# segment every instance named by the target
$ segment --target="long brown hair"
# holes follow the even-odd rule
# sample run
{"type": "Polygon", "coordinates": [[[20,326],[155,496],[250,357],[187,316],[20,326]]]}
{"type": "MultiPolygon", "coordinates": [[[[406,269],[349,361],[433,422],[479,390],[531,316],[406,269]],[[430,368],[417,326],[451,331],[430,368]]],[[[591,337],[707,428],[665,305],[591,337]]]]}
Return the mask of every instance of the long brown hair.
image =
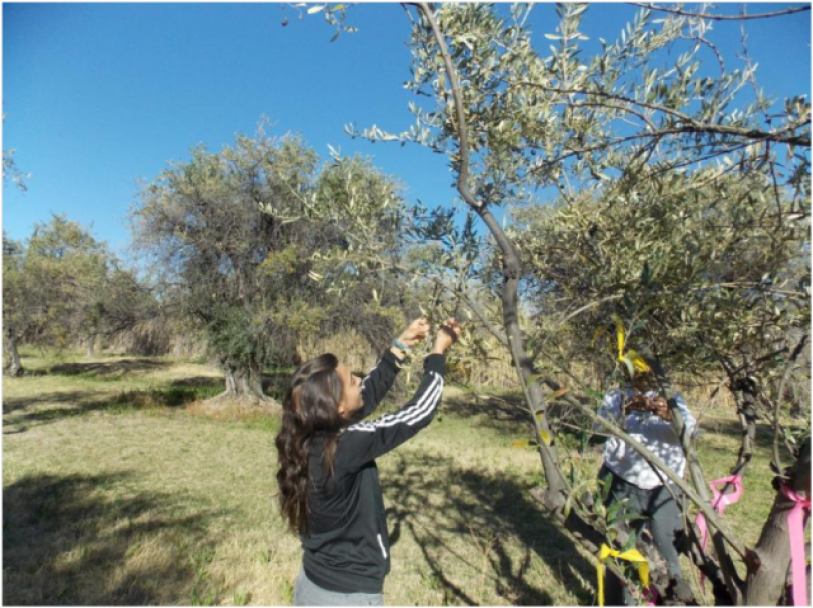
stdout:
{"type": "Polygon", "coordinates": [[[338,413],[338,406],[343,397],[343,383],[337,371],[338,359],[332,354],[324,354],[303,364],[295,371],[283,404],[282,425],[275,442],[278,453],[278,467],[277,478],[281,511],[293,531],[302,534],[308,534],[308,517],[309,445],[315,434],[320,433],[326,436],[324,455],[326,469],[332,477],[334,451],[339,432],[348,422],[338,413]]]}

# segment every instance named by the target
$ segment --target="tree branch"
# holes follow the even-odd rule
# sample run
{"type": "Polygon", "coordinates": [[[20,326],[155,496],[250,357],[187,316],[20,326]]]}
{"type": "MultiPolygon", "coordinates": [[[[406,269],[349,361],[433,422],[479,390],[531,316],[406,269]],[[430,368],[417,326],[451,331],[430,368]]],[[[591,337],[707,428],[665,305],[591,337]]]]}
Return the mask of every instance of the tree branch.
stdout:
{"type": "Polygon", "coordinates": [[[458,165],[457,188],[466,203],[474,209],[479,210],[483,204],[478,202],[468,186],[469,171],[470,169],[468,131],[457,74],[443,36],[434,18],[431,3],[418,3],[417,5],[427,21],[444,62],[444,66],[451,86],[457,121],[457,129],[460,159],[458,165]]]}
{"type": "MultiPolygon", "coordinates": [[[[507,348],[509,347],[508,341],[504,334],[488,319],[485,313],[466,291],[461,288],[457,289],[449,286],[439,278],[429,275],[421,274],[419,275],[433,282],[441,288],[456,296],[460,297],[478,318],[482,324],[500,344],[507,348]]],[[[409,273],[418,274],[415,270],[395,263],[389,263],[388,266],[393,269],[409,273]]],[[[383,266],[385,262],[381,262],[383,266]]]]}
{"type": "Polygon", "coordinates": [[[786,364],[786,368],[782,376],[774,403],[773,412],[774,419],[773,432],[773,454],[775,470],[781,475],[782,467],[779,451],[779,433],[780,429],[779,414],[780,405],[783,398],[785,385],[796,360],[803,350],[809,336],[808,334],[804,334],[792,352],[786,364]]]}
{"type": "MultiPolygon", "coordinates": [[[[671,382],[662,367],[658,358],[656,356],[652,361],[654,371],[662,393],[665,397],[673,417],[672,422],[673,427],[679,439],[687,461],[690,475],[696,491],[701,499],[707,503],[711,502],[703,472],[698,460],[695,447],[676,402],[677,394],[672,390],[671,382]]],[[[739,577],[734,564],[723,541],[722,534],[718,532],[713,535],[712,540],[720,562],[722,575],[730,596],[735,599],[736,604],[742,596],[742,581],[739,577]]]]}
{"type": "Polygon", "coordinates": [[[548,421],[544,415],[546,402],[538,384],[532,381],[534,370],[532,361],[524,349],[517,308],[517,291],[521,273],[521,265],[519,253],[484,203],[477,200],[468,187],[469,169],[469,154],[468,131],[457,74],[443,35],[434,17],[431,5],[419,2],[418,7],[431,31],[443,61],[450,85],[456,113],[459,144],[459,161],[456,167],[458,174],[456,186],[461,197],[479,216],[489,229],[502,253],[504,285],[501,295],[506,336],[509,348],[528,406],[528,412],[535,429],[538,441],[539,452],[549,489],[550,508],[555,511],[563,508],[568,485],[560,468],[558,454],[554,443],[543,441],[543,435],[552,436],[548,421]],[[539,412],[543,413],[540,421],[539,412]]]}
{"type": "MultiPolygon", "coordinates": [[[[607,430],[609,435],[623,440],[646,460],[658,474],[666,477],[678,486],[707,518],[709,522],[720,531],[725,539],[742,558],[745,554],[745,549],[728,531],[721,528],[720,521],[708,500],[704,500],[688,486],[686,482],[675,473],[658,457],[614,423],[600,416],[591,408],[583,404],[569,394],[564,394],[558,398],[574,407],[586,415],[594,422],[598,423],[607,430]],[[709,519],[709,514],[714,519],[709,519]]],[[[538,375],[534,382],[540,381],[546,385],[550,390],[558,392],[562,388],[560,384],[551,378],[538,375]]]]}
{"type": "Polygon", "coordinates": [[[682,16],[698,18],[721,21],[731,20],[736,21],[771,18],[787,15],[810,10],[811,6],[805,6],[787,9],[770,13],[764,13],[749,15],[745,14],[739,15],[720,15],[701,13],[694,13],[680,9],[664,7],[649,3],[627,2],[626,4],[657,11],[665,12],[682,16]]]}
{"type": "MultiPolygon", "coordinates": [[[[793,123],[775,131],[766,131],[700,122],[688,115],[673,109],[657,104],[639,101],[625,96],[601,91],[594,91],[578,89],[564,89],[546,86],[542,84],[528,81],[521,81],[511,82],[507,84],[514,86],[518,85],[539,88],[546,91],[568,95],[576,94],[590,96],[595,96],[631,104],[673,116],[686,125],[676,128],[656,130],[637,137],[665,135],[683,133],[712,133],[736,136],[758,141],[768,141],[810,147],[811,142],[809,137],[783,134],[806,125],[810,121],[801,121],[793,123]]],[[[614,105],[606,105],[611,108],[622,109],[614,105]]],[[[628,109],[632,114],[639,114],[628,109]]]]}

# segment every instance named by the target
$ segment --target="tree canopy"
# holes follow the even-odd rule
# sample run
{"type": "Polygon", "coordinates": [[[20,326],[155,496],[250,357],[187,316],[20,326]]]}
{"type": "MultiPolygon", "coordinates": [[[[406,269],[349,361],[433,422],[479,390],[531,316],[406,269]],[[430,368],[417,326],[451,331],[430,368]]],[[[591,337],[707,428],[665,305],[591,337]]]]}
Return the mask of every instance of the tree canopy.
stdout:
{"type": "Polygon", "coordinates": [[[392,332],[393,314],[397,312],[397,292],[389,290],[374,298],[375,284],[367,279],[366,268],[346,256],[337,263],[339,252],[350,253],[361,243],[381,251],[396,251],[399,200],[396,184],[375,170],[367,160],[335,158],[319,172],[317,155],[298,137],[289,135],[274,139],[266,135],[261,126],[255,138],[239,135],[234,145],[214,154],[196,147],[189,161],[171,166],[143,189],[141,201],[133,214],[136,241],[141,248],[151,253],[164,275],[164,281],[176,287],[176,305],[204,327],[211,347],[227,374],[227,394],[245,394],[265,401],[261,385],[261,373],[266,366],[287,365],[293,360],[301,337],[310,333],[354,327],[371,338],[392,332]]]}

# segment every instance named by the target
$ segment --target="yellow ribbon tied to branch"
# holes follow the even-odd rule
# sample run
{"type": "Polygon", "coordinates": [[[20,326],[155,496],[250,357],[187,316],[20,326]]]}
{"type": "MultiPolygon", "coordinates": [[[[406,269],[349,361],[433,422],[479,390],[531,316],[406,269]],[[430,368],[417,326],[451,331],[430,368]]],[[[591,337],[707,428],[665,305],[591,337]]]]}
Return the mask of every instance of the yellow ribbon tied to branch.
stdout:
{"type": "MultiPolygon", "coordinates": [[[[626,331],[623,323],[617,315],[613,315],[616,328],[617,361],[626,365],[630,371],[630,376],[634,375],[633,372],[639,372],[643,373],[651,371],[650,367],[642,356],[633,349],[625,350],[626,344],[626,331]]],[[[594,335],[593,346],[598,339],[606,330],[603,328],[599,328],[594,335]]]]}
{"type": "Polygon", "coordinates": [[[604,606],[605,599],[604,594],[604,583],[605,569],[604,562],[610,557],[614,557],[620,560],[627,561],[637,565],[640,580],[644,589],[649,588],[649,566],[647,561],[637,549],[631,549],[624,552],[613,549],[606,544],[602,544],[599,554],[597,567],[598,589],[598,600],[599,606],[604,606]]]}
{"type": "Polygon", "coordinates": [[[653,370],[646,361],[638,352],[631,349],[627,350],[627,331],[624,327],[624,323],[617,316],[615,319],[615,326],[616,338],[618,342],[618,362],[625,364],[630,371],[630,376],[636,375],[632,371],[644,374],[653,370]]]}

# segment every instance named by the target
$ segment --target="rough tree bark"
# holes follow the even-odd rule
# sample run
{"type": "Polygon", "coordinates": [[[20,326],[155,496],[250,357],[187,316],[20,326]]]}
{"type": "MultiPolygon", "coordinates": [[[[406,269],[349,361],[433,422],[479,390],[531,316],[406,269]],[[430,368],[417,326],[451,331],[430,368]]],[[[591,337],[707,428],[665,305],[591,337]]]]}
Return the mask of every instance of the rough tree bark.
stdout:
{"type": "Polygon", "coordinates": [[[251,370],[239,370],[231,370],[226,379],[227,391],[232,393],[249,395],[258,399],[265,399],[266,397],[262,390],[261,382],[261,378],[251,370]]]}
{"type": "Polygon", "coordinates": [[[216,400],[227,398],[240,399],[245,399],[256,402],[272,404],[274,400],[267,396],[264,392],[262,386],[262,374],[257,370],[229,365],[224,365],[225,377],[225,388],[224,392],[214,398],[216,400]]]}
{"type": "Polygon", "coordinates": [[[23,375],[24,371],[17,348],[18,345],[16,336],[11,332],[7,330],[4,333],[3,349],[4,353],[3,375],[13,377],[17,377],[23,375]]]}
{"type": "MultiPolygon", "coordinates": [[[[786,575],[790,562],[789,530],[787,524],[787,515],[793,504],[779,489],[781,478],[776,478],[774,484],[777,491],[770,515],[762,530],[758,543],[747,559],[748,574],[746,580],[745,605],[777,605],[785,592],[786,575]]],[[[796,494],[803,494],[809,498],[811,486],[810,469],[811,465],[810,436],[803,444],[796,462],[786,473],[787,482],[796,494]]]]}

